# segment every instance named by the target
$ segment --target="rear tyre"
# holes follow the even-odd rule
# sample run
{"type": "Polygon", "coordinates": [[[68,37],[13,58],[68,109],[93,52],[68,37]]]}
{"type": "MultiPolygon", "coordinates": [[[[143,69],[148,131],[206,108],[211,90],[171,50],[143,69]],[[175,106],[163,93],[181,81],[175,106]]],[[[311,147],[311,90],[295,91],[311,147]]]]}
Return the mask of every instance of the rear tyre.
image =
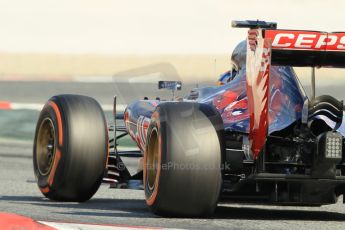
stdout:
{"type": "Polygon", "coordinates": [[[217,204],[222,182],[221,166],[222,162],[222,151],[223,123],[218,111],[206,105],[186,102],[170,103],[161,103],[152,116],[150,125],[147,134],[147,143],[144,158],[144,186],[146,203],[155,214],[167,216],[180,216],[189,217],[206,216],[212,214],[217,204]]]}
{"type": "Polygon", "coordinates": [[[104,173],[108,152],[108,133],[104,114],[100,106],[97,101],[89,97],[77,95],[61,95],[53,97],[46,103],[39,116],[35,134],[33,153],[33,164],[38,186],[42,193],[48,198],[53,200],[82,202],[90,199],[98,189],[101,183],[104,173]]]}

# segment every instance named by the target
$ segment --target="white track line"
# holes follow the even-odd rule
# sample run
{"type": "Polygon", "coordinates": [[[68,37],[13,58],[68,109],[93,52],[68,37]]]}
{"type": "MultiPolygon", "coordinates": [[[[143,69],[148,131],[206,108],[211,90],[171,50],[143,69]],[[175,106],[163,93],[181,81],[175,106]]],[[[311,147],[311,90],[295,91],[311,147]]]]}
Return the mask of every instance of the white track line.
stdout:
{"type": "Polygon", "coordinates": [[[59,230],[134,230],[132,229],[152,230],[165,229],[174,230],[176,229],[168,228],[157,228],[153,227],[135,226],[115,225],[107,225],[89,224],[69,223],[50,222],[44,221],[38,221],[38,222],[51,227],[55,228],[59,230]]]}

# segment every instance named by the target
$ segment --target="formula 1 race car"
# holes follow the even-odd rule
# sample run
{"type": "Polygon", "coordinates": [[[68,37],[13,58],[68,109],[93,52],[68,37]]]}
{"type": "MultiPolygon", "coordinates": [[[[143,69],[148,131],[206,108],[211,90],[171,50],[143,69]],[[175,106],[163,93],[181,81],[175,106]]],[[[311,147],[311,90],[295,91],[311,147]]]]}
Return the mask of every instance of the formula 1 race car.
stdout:
{"type": "MultiPolygon", "coordinates": [[[[48,198],[53,200],[82,202],[92,198],[102,182],[110,182],[112,187],[123,188],[144,189],[146,203],[155,214],[169,216],[205,216],[213,213],[218,202],[256,202],[269,204],[317,206],[336,203],[338,197],[345,194],[345,173],[343,103],[329,95],[315,97],[315,73],[311,76],[313,93],[308,99],[292,67],[297,66],[324,67],[345,67],[345,33],[332,33],[312,31],[277,29],[277,24],[261,21],[233,21],[232,26],[240,28],[249,28],[248,37],[235,48],[232,55],[233,69],[227,73],[226,80],[222,79],[223,84],[196,89],[180,100],[139,100],[129,104],[123,113],[116,112],[116,96],[114,100],[114,126],[108,127],[104,114],[99,104],[93,98],[77,95],[60,95],[52,97],[45,105],[39,117],[34,140],[33,163],[39,189],[48,198]],[[128,134],[141,151],[118,151],[118,140],[128,134]],[[138,159],[138,170],[132,174],[124,162],[125,157],[138,159]],[[118,125],[118,119],[123,119],[124,125],[118,125]]],[[[175,89],[181,87],[181,82],[160,82],[159,87],[175,89]]]]}

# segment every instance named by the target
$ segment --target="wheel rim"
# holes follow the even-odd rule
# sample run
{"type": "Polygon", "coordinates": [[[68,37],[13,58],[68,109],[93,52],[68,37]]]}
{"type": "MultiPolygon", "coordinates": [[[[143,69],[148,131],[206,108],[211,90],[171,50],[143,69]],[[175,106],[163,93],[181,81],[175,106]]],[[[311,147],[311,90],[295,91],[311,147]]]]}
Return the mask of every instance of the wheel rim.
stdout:
{"type": "Polygon", "coordinates": [[[153,129],[150,136],[148,145],[147,158],[147,164],[146,166],[147,170],[147,174],[146,179],[148,187],[151,192],[154,191],[157,174],[157,170],[159,166],[158,163],[159,151],[159,147],[158,134],[156,129],[153,129]]]}
{"type": "Polygon", "coordinates": [[[54,161],[55,153],[55,131],[53,123],[51,119],[47,118],[45,118],[41,124],[38,133],[36,147],[36,159],[37,167],[39,171],[40,174],[44,176],[49,174],[51,170],[54,161]]]}

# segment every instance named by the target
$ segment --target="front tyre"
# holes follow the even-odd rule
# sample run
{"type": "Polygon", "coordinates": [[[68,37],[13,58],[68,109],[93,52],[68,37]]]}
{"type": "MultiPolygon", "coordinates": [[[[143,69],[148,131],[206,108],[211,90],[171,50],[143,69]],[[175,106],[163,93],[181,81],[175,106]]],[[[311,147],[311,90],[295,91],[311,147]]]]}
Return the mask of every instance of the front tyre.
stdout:
{"type": "Polygon", "coordinates": [[[97,101],[89,97],[78,95],[59,95],[53,97],[46,103],[39,116],[35,134],[33,154],[33,164],[38,186],[42,193],[48,198],[53,200],[82,202],[90,199],[98,189],[101,183],[104,173],[108,152],[108,133],[104,114],[100,106],[97,101]]]}
{"type": "Polygon", "coordinates": [[[222,182],[221,168],[222,158],[222,151],[223,123],[218,111],[209,106],[196,103],[185,102],[171,103],[161,103],[152,116],[150,125],[147,134],[147,142],[144,157],[144,184],[146,203],[154,213],[160,215],[193,217],[202,216],[206,216],[213,213],[217,204],[222,182]]]}

